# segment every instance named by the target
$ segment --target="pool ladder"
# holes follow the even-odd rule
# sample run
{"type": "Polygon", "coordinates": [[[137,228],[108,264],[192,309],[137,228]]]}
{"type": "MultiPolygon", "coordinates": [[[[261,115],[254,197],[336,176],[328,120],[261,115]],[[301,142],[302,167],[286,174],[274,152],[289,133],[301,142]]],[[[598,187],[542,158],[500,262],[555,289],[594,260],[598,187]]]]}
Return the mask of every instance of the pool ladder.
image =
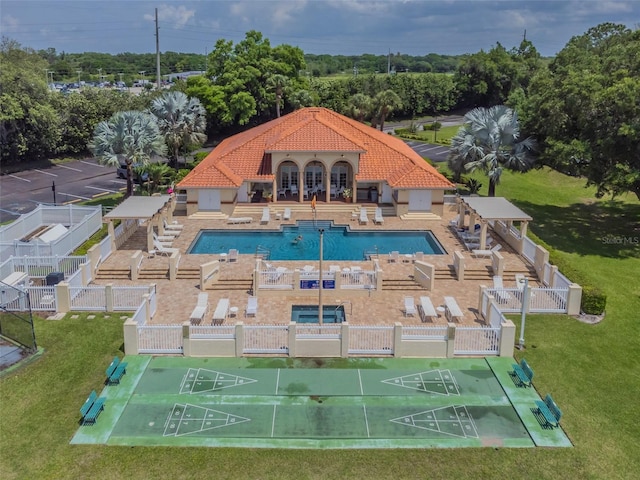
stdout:
{"type": "Polygon", "coordinates": [[[258,245],[256,249],[256,255],[255,253],[256,258],[260,258],[264,260],[269,260],[270,258],[270,250],[265,247],[258,245]]]}
{"type": "MultiPolygon", "coordinates": [[[[347,304],[349,305],[349,310],[348,314],[352,316],[352,305],[351,301],[344,301],[339,304],[334,310],[334,318],[337,318],[337,312],[339,309],[347,304]]],[[[343,321],[345,322],[348,320],[346,319],[347,313],[346,308],[344,313],[345,317],[343,321]]]]}
{"type": "Polygon", "coordinates": [[[363,259],[366,260],[378,259],[379,258],[379,254],[378,247],[374,245],[373,250],[364,250],[363,253],[363,259]]]}

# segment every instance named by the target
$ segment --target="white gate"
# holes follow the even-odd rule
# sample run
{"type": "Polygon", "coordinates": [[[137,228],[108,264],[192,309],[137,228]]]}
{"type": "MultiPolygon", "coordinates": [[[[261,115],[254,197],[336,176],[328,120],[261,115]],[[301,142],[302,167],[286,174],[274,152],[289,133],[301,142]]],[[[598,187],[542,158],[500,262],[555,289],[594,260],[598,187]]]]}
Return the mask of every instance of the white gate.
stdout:
{"type": "Polygon", "coordinates": [[[138,341],[138,354],[168,354],[183,353],[183,331],[181,325],[146,325],[137,327],[138,341]]]}
{"type": "Polygon", "coordinates": [[[243,354],[283,354],[288,355],[289,350],[288,341],[288,325],[245,325],[243,328],[244,337],[243,354]]]}
{"type": "Polygon", "coordinates": [[[464,327],[460,326],[455,329],[454,352],[455,355],[497,355],[499,352],[500,334],[501,328],[485,327],[464,327]]]}
{"type": "Polygon", "coordinates": [[[394,326],[355,326],[349,325],[349,344],[348,353],[353,354],[393,355],[394,351],[394,326]]]}

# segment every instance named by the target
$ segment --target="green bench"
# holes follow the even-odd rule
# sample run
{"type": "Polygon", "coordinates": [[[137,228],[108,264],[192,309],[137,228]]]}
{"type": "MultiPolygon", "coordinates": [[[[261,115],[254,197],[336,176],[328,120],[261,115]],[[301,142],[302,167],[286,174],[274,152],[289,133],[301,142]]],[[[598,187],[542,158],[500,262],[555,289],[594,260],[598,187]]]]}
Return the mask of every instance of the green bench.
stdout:
{"type": "Polygon", "coordinates": [[[108,385],[112,385],[119,384],[122,377],[126,372],[127,362],[120,362],[119,358],[116,355],[106,370],[106,374],[107,378],[105,382],[108,385]]]}
{"type": "Polygon", "coordinates": [[[104,408],[105,398],[98,396],[94,389],[84,403],[80,410],[81,416],[81,425],[94,425],[100,413],[104,408]]]}
{"type": "Polygon", "coordinates": [[[534,372],[528,364],[523,358],[519,364],[513,364],[512,367],[515,374],[523,386],[531,386],[531,383],[534,376],[534,372]]]}
{"type": "Polygon", "coordinates": [[[562,416],[562,413],[550,395],[551,394],[547,394],[544,400],[539,400],[535,402],[538,409],[548,424],[555,427],[559,426],[559,422],[562,416]]]}

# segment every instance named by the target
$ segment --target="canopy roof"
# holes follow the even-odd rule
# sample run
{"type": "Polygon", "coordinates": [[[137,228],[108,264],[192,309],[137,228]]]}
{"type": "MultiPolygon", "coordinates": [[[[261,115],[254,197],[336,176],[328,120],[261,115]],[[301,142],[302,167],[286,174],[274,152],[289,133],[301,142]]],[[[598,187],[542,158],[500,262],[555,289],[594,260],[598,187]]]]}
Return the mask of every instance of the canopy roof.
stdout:
{"type": "Polygon", "coordinates": [[[531,221],[533,218],[528,215],[503,197],[463,197],[462,200],[465,205],[479,215],[482,219],[489,220],[494,220],[531,221]]]}
{"type": "Polygon", "coordinates": [[[171,199],[171,195],[162,195],[158,196],[132,196],[128,198],[110,212],[104,216],[104,219],[110,220],[115,219],[149,219],[163,208],[171,199]]]}

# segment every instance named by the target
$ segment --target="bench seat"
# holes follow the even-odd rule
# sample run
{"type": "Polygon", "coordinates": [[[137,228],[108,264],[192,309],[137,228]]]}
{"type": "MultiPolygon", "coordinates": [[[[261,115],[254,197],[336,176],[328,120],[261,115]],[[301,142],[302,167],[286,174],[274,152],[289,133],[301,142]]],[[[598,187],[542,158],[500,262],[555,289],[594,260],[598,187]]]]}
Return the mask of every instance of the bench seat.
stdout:
{"type": "Polygon", "coordinates": [[[512,367],[514,372],[520,381],[524,386],[531,386],[532,380],[534,375],[533,371],[524,358],[519,364],[513,364],[512,367]]]}
{"type": "Polygon", "coordinates": [[[96,399],[96,400],[91,407],[89,411],[83,420],[83,425],[92,425],[96,423],[97,418],[104,408],[105,398],[101,397],[96,399]]]}
{"type": "Polygon", "coordinates": [[[454,320],[459,321],[463,318],[463,314],[456,301],[454,297],[446,296],[444,297],[445,307],[445,315],[448,321],[454,320]]]}
{"type": "Polygon", "coordinates": [[[424,322],[428,318],[437,318],[438,315],[429,296],[420,296],[420,306],[422,321],[424,322]]]}
{"type": "Polygon", "coordinates": [[[535,402],[538,409],[545,419],[547,423],[555,427],[559,426],[559,422],[562,416],[562,412],[557,406],[549,394],[547,394],[544,400],[539,400],[535,402]]]}

